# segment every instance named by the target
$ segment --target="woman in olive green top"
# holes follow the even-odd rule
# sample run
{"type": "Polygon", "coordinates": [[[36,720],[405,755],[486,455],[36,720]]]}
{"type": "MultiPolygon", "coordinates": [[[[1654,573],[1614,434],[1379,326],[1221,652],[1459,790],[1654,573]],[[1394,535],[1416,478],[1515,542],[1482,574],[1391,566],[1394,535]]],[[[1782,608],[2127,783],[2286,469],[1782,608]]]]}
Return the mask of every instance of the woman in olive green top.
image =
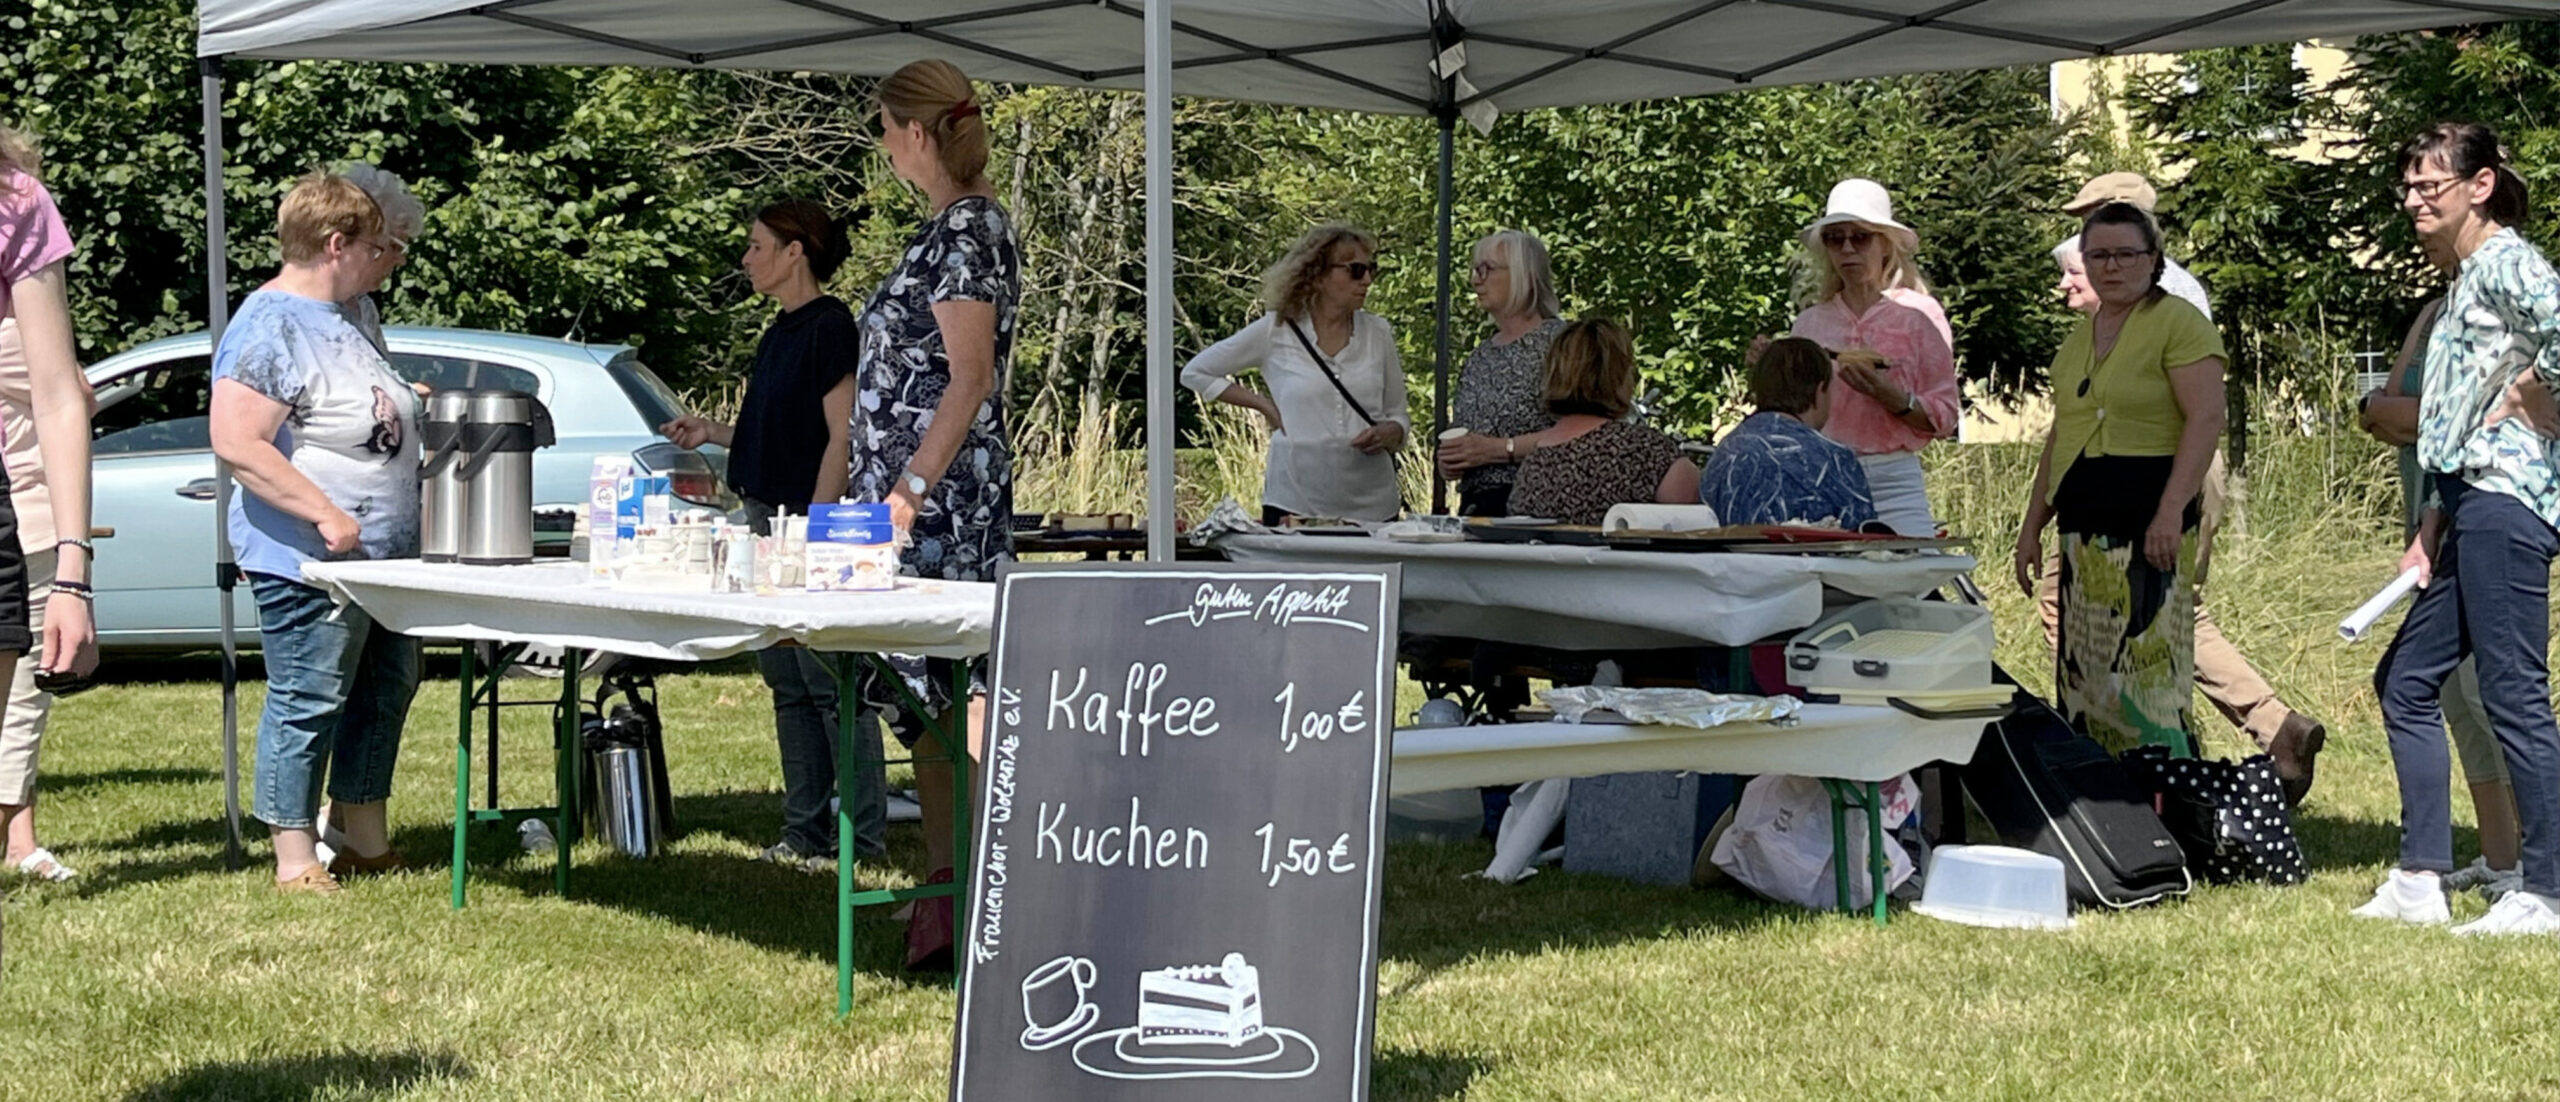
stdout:
{"type": "Polygon", "coordinates": [[[2043,565],[2041,528],[2054,520],[2061,540],[2061,616],[2056,677],[2056,701],[2067,720],[2115,753],[2142,744],[2159,744],[2182,756],[2195,752],[2190,711],[2193,676],[2194,569],[2202,483],[2225,421],[2223,390],[2224,347],[2212,324],[2193,306],[2160,290],[2163,256],[2158,228],[2140,208],[2118,202],[2092,212],[2082,232],[2083,258],[2100,307],[2076,326],[2051,363],[2055,415],[2016,548],[2016,579],[2030,594],[2043,565]]]}

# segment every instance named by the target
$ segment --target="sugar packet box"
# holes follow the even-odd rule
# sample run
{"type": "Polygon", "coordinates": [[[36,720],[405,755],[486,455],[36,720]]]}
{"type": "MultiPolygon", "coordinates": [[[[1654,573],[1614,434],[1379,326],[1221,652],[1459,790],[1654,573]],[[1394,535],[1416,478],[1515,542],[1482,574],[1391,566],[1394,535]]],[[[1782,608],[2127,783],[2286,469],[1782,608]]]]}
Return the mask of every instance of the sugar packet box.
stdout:
{"type": "Polygon", "coordinates": [[[860,592],[894,590],[899,566],[894,525],[886,504],[820,504],[811,508],[804,551],[803,589],[807,592],[860,592]]]}

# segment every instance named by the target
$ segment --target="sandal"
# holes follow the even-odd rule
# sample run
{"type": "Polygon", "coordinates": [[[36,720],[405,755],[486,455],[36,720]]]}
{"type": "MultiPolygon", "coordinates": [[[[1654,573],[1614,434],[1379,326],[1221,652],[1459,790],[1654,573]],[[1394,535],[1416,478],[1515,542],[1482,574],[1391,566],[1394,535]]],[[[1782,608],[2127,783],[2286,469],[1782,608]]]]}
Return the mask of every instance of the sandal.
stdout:
{"type": "Polygon", "coordinates": [[[395,850],[388,850],[374,857],[362,857],[350,851],[340,850],[324,863],[328,873],[339,880],[359,876],[384,874],[408,869],[409,865],[405,858],[395,850]]]}
{"type": "Polygon", "coordinates": [[[63,882],[76,878],[78,871],[63,863],[47,849],[40,847],[31,852],[16,864],[17,871],[28,878],[49,882],[63,882]]]}
{"type": "MultiPolygon", "coordinates": [[[[916,899],[907,926],[905,968],[911,971],[948,970],[953,967],[954,925],[954,898],[946,896],[916,899]]],[[[954,880],[954,870],[947,867],[933,871],[926,884],[948,884],[954,880]]]]}
{"type": "Polygon", "coordinates": [[[275,881],[276,891],[285,894],[333,895],[341,890],[340,884],[325,867],[314,864],[293,878],[275,881]]]}

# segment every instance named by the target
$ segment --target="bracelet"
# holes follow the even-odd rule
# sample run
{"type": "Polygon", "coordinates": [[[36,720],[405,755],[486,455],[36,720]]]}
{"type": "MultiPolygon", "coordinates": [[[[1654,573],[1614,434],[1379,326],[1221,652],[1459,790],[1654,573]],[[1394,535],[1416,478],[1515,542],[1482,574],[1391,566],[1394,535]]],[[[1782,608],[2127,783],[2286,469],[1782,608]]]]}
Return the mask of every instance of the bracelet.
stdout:
{"type": "Polygon", "coordinates": [[[63,538],[56,541],[55,548],[57,552],[65,546],[78,547],[94,559],[95,551],[90,541],[84,539],[70,538],[63,538]]]}
{"type": "Polygon", "coordinates": [[[95,595],[93,588],[86,582],[67,580],[58,580],[52,584],[56,592],[71,594],[85,601],[95,602],[95,595]]]}

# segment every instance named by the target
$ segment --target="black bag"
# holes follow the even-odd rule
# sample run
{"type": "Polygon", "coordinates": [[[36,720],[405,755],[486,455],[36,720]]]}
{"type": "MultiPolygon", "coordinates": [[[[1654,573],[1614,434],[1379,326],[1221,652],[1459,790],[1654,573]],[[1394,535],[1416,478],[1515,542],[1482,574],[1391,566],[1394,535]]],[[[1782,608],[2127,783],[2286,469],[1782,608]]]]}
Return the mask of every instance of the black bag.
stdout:
{"type": "Polygon", "coordinates": [[[2068,892],[2075,905],[2126,909],[2189,893],[2192,887],[2184,851],[2153,810],[2151,795],[2133,782],[2123,767],[2096,742],[2074,731],[2047,703],[2019,689],[2012,716],[1988,725],[1983,740],[1963,772],[1964,788],[2004,843],[2055,857],[2064,864],[2068,892]]]}
{"type": "Polygon", "coordinates": [[[2157,794],[2163,820],[2188,857],[2193,871],[2211,884],[2258,882],[2281,886],[2302,883],[2309,872],[2271,759],[2262,752],[2237,762],[2170,757],[2166,747],[2141,746],[2127,752],[2122,761],[2135,782],[2157,794]]]}

